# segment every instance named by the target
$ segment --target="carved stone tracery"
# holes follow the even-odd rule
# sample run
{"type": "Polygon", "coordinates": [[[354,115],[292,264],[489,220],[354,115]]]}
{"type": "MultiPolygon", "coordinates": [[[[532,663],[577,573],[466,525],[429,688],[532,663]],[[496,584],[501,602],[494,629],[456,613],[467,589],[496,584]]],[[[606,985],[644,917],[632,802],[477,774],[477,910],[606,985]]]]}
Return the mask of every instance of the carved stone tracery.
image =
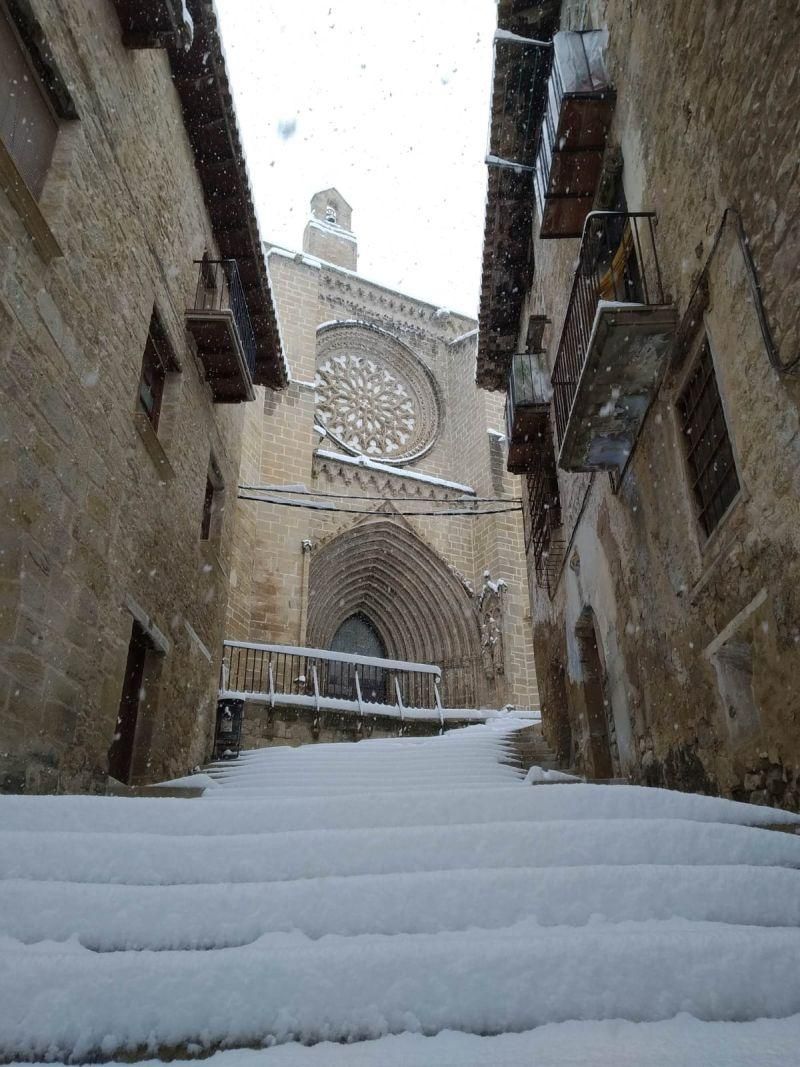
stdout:
{"type": "Polygon", "coordinates": [[[477,600],[480,627],[482,663],[486,677],[491,679],[498,675],[504,674],[504,652],[503,629],[504,594],[507,587],[503,579],[492,581],[489,571],[485,571],[483,586],[477,600]]]}
{"type": "Polygon", "coordinates": [[[317,359],[316,394],[317,400],[316,417],[333,440],[349,453],[391,463],[408,462],[426,453],[432,446],[439,430],[440,412],[436,386],[428,369],[403,343],[378,328],[359,323],[341,323],[320,330],[317,359]]]}

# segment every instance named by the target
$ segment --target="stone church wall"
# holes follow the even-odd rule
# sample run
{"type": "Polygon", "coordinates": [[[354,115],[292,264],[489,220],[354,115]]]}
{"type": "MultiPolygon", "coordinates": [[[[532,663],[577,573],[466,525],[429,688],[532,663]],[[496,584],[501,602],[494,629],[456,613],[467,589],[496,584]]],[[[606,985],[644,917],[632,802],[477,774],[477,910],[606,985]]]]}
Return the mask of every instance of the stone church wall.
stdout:
{"type": "MultiPolygon", "coordinates": [[[[268,257],[283,338],[294,381],[282,394],[266,395],[260,433],[255,420],[249,420],[244,439],[253,438],[252,455],[260,450],[260,484],[301,484],[341,496],[340,505],[381,512],[377,517],[411,531],[421,540],[421,552],[435,555],[442,574],[453,573],[460,592],[447,610],[471,611],[472,647],[469,671],[474,679],[475,700],[482,705],[514,703],[520,706],[538,705],[520,515],[478,518],[398,517],[397,511],[424,508],[429,499],[458,499],[460,491],[356,464],[334,440],[314,432],[318,345],[324,351],[327,324],[355,322],[378,328],[372,335],[380,351],[400,340],[428,370],[439,404],[439,431],[432,446],[422,457],[399,468],[472,487],[479,496],[510,496],[514,482],[504,475],[504,459],[499,478],[493,473],[492,456],[502,445],[502,407],[474,387],[475,322],[392,291],[311,257],[277,250],[268,257]],[[506,583],[503,626],[504,664],[500,673],[481,659],[481,626],[477,602],[486,570],[506,583]],[[391,503],[354,500],[358,496],[385,498],[391,503]],[[413,503],[399,501],[393,511],[392,500],[410,496],[413,503]],[[343,454],[339,461],[328,452],[343,454]]],[[[251,575],[235,567],[229,614],[230,632],[257,641],[305,643],[315,587],[314,560],[333,540],[371,517],[308,511],[239,501],[236,540],[251,539],[255,546],[251,575]]],[[[422,659],[429,661],[439,645],[414,645],[422,659]]],[[[246,552],[238,556],[246,570],[246,552]]]]}

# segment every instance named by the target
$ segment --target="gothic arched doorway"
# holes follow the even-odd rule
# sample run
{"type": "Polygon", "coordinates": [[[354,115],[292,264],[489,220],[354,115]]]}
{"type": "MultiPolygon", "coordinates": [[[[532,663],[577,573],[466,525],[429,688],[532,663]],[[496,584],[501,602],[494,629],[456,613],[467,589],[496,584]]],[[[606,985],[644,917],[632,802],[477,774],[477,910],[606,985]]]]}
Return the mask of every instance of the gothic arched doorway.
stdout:
{"type": "MultiPolygon", "coordinates": [[[[386,647],[380,634],[368,617],[361,612],[355,612],[344,620],[337,629],[330,643],[330,651],[376,658],[387,658],[386,647]]],[[[375,665],[359,665],[359,682],[363,699],[372,702],[383,702],[386,696],[387,679],[385,670],[375,665]]],[[[355,667],[345,663],[330,663],[328,667],[328,695],[356,699],[355,667]]]]}
{"type": "MultiPolygon", "coordinates": [[[[313,553],[309,570],[307,643],[316,648],[333,648],[333,638],[353,616],[365,617],[380,636],[388,658],[437,665],[443,669],[441,698],[448,707],[478,707],[476,674],[481,662],[480,636],[474,603],[462,580],[408,525],[379,513],[375,518],[356,525],[336,536],[313,553]]],[[[402,693],[407,706],[415,706],[416,692],[402,693]]]]}
{"type": "Polygon", "coordinates": [[[588,740],[592,776],[601,779],[614,777],[618,769],[618,756],[613,712],[608,693],[608,683],[602,647],[598,639],[595,615],[591,608],[585,608],[577,622],[576,633],[582,668],[584,700],[588,723],[588,740]]]}

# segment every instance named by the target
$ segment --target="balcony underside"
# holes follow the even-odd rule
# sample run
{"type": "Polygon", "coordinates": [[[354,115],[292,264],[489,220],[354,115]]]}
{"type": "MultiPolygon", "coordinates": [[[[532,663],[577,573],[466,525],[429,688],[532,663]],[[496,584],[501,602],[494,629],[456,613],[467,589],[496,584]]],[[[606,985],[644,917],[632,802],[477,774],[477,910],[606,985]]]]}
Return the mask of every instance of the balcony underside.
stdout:
{"type": "Polygon", "coordinates": [[[544,197],[540,234],[541,239],[581,237],[587,215],[592,208],[602,169],[603,150],[575,150],[554,153],[547,187],[544,197]]]}
{"type": "Polygon", "coordinates": [[[597,310],[586,359],[576,391],[559,456],[559,466],[566,471],[581,472],[621,469],[625,464],[641,428],[647,410],[659,386],[662,374],[672,346],[677,324],[677,313],[674,308],[661,305],[654,307],[601,304],[597,310]]]}
{"type": "Polygon", "coordinates": [[[187,42],[191,40],[180,0],[149,0],[148,4],[139,0],[115,0],[115,4],[123,32],[123,42],[127,48],[139,49],[160,48],[175,41],[187,42]]]}
{"type": "Polygon", "coordinates": [[[526,473],[546,445],[552,448],[552,440],[549,417],[549,404],[532,404],[515,407],[512,427],[508,445],[507,470],[514,474],[526,473]]]}
{"type": "Polygon", "coordinates": [[[206,378],[211,388],[214,403],[232,403],[255,400],[252,380],[246,364],[243,350],[232,312],[228,310],[205,310],[187,310],[186,325],[196,343],[198,354],[204,366],[206,378]]]}

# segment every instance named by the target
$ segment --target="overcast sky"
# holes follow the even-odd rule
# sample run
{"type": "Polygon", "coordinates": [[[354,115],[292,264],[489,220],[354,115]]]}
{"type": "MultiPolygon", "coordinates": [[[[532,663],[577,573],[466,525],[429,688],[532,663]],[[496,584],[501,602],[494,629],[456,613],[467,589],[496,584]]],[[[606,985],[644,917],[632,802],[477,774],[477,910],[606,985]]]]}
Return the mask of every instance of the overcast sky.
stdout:
{"type": "Polygon", "coordinates": [[[486,186],[485,159],[495,7],[491,0],[235,0],[216,0],[229,70],[263,236],[274,243],[299,250],[313,192],[335,185],[353,208],[353,228],[359,241],[359,273],[393,288],[469,315],[476,315],[486,186]]]}

